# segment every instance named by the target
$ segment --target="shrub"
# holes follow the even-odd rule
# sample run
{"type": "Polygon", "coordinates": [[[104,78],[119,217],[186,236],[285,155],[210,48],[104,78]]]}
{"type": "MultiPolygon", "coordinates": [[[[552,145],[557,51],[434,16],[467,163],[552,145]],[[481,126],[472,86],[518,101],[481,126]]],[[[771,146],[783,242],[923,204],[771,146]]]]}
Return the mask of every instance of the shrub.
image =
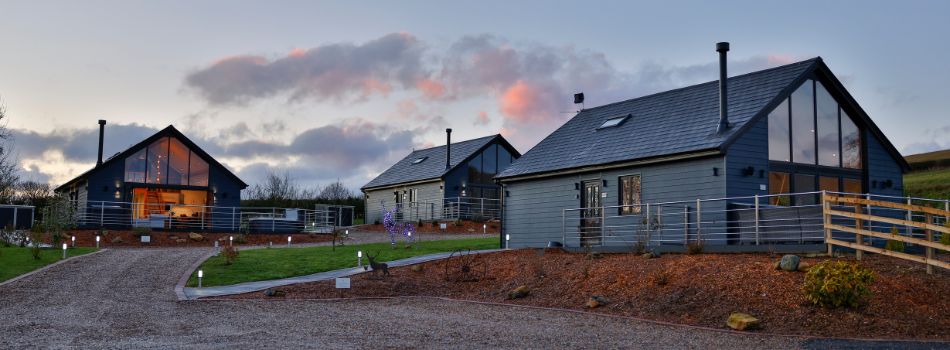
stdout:
{"type": "Polygon", "coordinates": [[[652,280],[655,285],[659,286],[663,286],[667,285],[670,281],[671,277],[671,273],[666,269],[661,269],[657,271],[652,275],[652,280]]]}
{"type": "Polygon", "coordinates": [[[40,243],[42,239],[43,235],[41,231],[35,230],[30,233],[31,240],[30,251],[32,256],[34,260],[41,260],[40,253],[40,243]]]}
{"type": "Polygon", "coordinates": [[[133,235],[137,237],[148,236],[152,235],[151,234],[151,228],[147,227],[137,227],[133,228],[133,235]]]}
{"type": "Polygon", "coordinates": [[[225,261],[224,262],[225,265],[232,265],[237,258],[239,254],[238,250],[232,246],[226,246],[222,249],[221,254],[225,261]]]}
{"type": "MultiPolygon", "coordinates": [[[[887,240],[885,247],[886,250],[894,251],[899,252],[904,252],[905,246],[903,241],[895,240],[887,240]]],[[[897,236],[899,231],[895,226],[892,226],[891,232],[890,232],[892,236],[897,236]]]]}
{"type": "Polygon", "coordinates": [[[874,276],[872,271],[855,263],[840,261],[824,261],[810,268],[805,277],[805,281],[802,289],[805,299],[818,306],[833,308],[844,306],[849,307],[858,307],[864,297],[870,295],[869,285],[873,282],[874,276]]]}
{"type": "Polygon", "coordinates": [[[689,242],[687,245],[687,254],[691,255],[698,254],[702,253],[704,249],[704,244],[702,240],[694,240],[696,241],[689,242]]]}
{"type": "Polygon", "coordinates": [[[247,238],[245,234],[239,234],[235,236],[234,237],[234,243],[239,244],[246,244],[247,242],[247,238]]]}

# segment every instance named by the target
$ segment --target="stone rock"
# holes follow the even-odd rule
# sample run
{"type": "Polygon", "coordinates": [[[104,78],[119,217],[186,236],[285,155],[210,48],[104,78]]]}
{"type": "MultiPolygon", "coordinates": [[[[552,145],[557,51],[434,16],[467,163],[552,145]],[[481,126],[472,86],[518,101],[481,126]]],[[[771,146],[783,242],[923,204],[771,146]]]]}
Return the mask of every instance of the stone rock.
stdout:
{"type": "Polygon", "coordinates": [[[803,261],[798,264],[797,270],[801,272],[806,272],[811,268],[812,264],[807,262],[806,262],[803,261]]]}
{"type": "Polygon", "coordinates": [[[183,244],[188,242],[187,241],[186,239],[178,238],[174,240],[176,241],[175,242],[179,244],[183,244]]]}
{"type": "Polygon", "coordinates": [[[178,236],[173,235],[169,236],[169,239],[173,241],[176,241],[180,238],[176,237],[178,236]]]}
{"type": "Polygon", "coordinates": [[[662,255],[658,251],[652,250],[640,255],[644,258],[648,259],[657,258],[658,258],[662,255]]]}
{"type": "Polygon", "coordinates": [[[189,239],[196,242],[199,242],[204,240],[204,236],[201,235],[196,233],[189,233],[189,239]]]}
{"type": "Polygon", "coordinates": [[[270,288],[264,291],[264,295],[268,297],[281,297],[286,295],[286,292],[282,290],[270,288]]]}
{"type": "Polygon", "coordinates": [[[119,244],[123,243],[123,239],[121,237],[117,236],[110,241],[115,244],[119,244]]]}
{"type": "Polygon", "coordinates": [[[608,304],[608,300],[605,298],[601,296],[591,296],[587,301],[585,305],[587,308],[591,308],[591,309],[599,307],[608,304]]]}
{"type": "Polygon", "coordinates": [[[781,261],[779,260],[774,263],[774,269],[777,270],[781,270],[781,261]]]}
{"type": "Polygon", "coordinates": [[[508,299],[518,299],[526,297],[530,294],[530,290],[527,286],[523,285],[516,288],[510,292],[508,294],[508,299]]]}
{"type": "Polygon", "coordinates": [[[410,268],[411,271],[415,272],[419,272],[423,271],[423,266],[420,264],[415,264],[417,265],[412,265],[410,268]]]}
{"type": "Polygon", "coordinates": [[[743,313],[731,313],[727,320],[727,326],[735,330],[750,330],[758,328],[760,325],[760,321],[756,318],[750,315],[743,313]]]}
{"type": "Polygon", "coordinates": [[[793,255],[789,254],[790,255],[785,255],[781,258],[780,263],[780,268],[785,271],[797,271],[799,263],[800,263],[800,259],[797,255],[793,255]]]}

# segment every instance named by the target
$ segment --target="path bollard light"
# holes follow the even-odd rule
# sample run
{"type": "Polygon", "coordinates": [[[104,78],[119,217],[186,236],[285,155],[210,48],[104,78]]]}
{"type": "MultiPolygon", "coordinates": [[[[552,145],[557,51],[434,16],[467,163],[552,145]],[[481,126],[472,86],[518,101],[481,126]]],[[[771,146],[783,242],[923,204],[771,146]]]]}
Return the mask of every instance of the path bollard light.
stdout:
{"type": "Polygon", "coordinates": [[[96,248],[99,249],[100,243],[100,237],[98,234],[95,238],[96,244],[96,248]]]}
{"type": "Polygon", "coordinates": [[[63,243],[62,248],[62,259],[66,259],[67,251],[67,244],[65,243],[63,243]]]}
{"type": "Polygon", "coordinates": [[[71,241],[72,247],[75,247],[76,243],[76,238],[75,236],[71,236],[71,241]]]}
{"type": "Polygon", "coordinates": [[[505,236],[505,249],[507,249],[509,248],[509,244],[510,236],[511,235],[507,234],[505,236]]]}
{"type": "Polygon", "coordinates": [[[233,236],[229,236],[229,245],[232,246],[233,246],[233,236]]]}
{"type": "Polygon", "coordinates": [[[269,248],[273,246],[273,242],[271,241],[269,241],[268,246],[269,248]]]}
{"type": "Polygon", "coordinates": [[[483,234],[486,233],[487,233],[487,224],[483,224],[483,234]]]}
{"type": "Polygon", "coordinates": [[[358,259],[358,267],[362,267],[362,251],[358,251],[357,253],[358,259]]]}
{"type": "Polygon", "coordinates": [[[198,275],[197,273],[198,279],[198,288],[201,288],[202,286],[203,270],[198,270],[198,275]]]}
{"type": "Polygon", "coordinates": [[[292,238],[293,237],[289,236],[288,235],[287,240],[288,247],[291,246],[292,238]]]}

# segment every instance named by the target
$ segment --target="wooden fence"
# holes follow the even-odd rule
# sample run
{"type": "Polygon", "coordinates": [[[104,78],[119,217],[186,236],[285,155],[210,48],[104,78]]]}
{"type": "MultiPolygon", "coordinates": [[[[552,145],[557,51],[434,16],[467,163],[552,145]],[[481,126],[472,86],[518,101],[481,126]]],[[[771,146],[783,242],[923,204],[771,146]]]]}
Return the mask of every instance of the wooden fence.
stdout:
{"type": "Polygon", "coordinates": [[[856,256],[859,261],[865,251],[923,263],[927,265],[927,273],[932,273],[935,266],[950,270],[950,263],[936,258],[935,251],[950,252],[950,245],[946,245],[934,240],[934,231],[944,235],[950,235],[950,227],[934,224],[934,217],[943,217],[945,221],[950,220],[950,211],[924,206],[838,195],[822,193],[822,202],[825,239],[830,256],[835,245],[856,250],[856,256]],[[865,243],[864,237],[873,237],[916,245],[924,247],[924,256],[902,252],[871,246],[865,243]],[[907,228],[910,232],[923,230],[923,237],[919,238],[868,229],[865,225],[872,223],[884,223],[907,228]],[[873,215],[869,213],[871,208],[877,208],[908,213],[905,218],[900,218],[881,215],[873,215]],[[855,242],[850,242],[833,237],[832,231],[846,232],[855,234],[855,242]],[[841,210],[843,206],[853,208],[853,212],[841,210]],[[924,221],[915,221],[914,217],[922,217],[924,221]],[[843,223],[853,221],[853,227],[843,223]]]}

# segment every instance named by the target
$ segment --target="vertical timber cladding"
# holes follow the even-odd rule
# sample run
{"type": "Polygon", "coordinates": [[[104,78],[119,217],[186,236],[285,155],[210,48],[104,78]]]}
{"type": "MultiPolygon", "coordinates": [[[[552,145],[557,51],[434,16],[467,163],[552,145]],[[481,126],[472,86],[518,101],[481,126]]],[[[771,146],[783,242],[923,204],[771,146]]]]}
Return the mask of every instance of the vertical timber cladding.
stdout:
{"type": "Polygon", "coordinates": [[[443,199],[441,180],[437,179],[429,182],[368,190],[364,193],[369,196],[365,200],[366,205],[365,224],[372,224],[378,221],[382,224],[382,203],[388,211],[395,206],[395,194],[397,193],[404,198],[402,208],[403,219],[412,221],[423,220],[436,220],[440,218],[443,199]],[[414,189],[416,190],[415,204],[409,204],[409,192],[414,189]]]}
{"type": "MultiPolygon", "coordinates": [[[[641,175],[641,203],[651,203],[677,201],[694,201],[698,198],[724,198],[726,193],[725,159],[722,155],[703,158],[574,174],[529,179],[505,183],[509,196],[505,198],[505,232],[510,235],[510,247],[545,247],[549,241],[562,241],[562,210],[580,207],[580,191],[575,188],[575,184],[588,180],[606,180],[607,185],[600,190],[607,196],[602,198],[603,206],[619,206],[619,177],[637,174],[641,175]],[[714,168],[718,169],[718,176],[714,174],[714,168]]],[[[579,211],[569,211],[564,220],[568,234],[565,244],[569,247],[578,247],[580,242],[576,232],[579,221],[579,211]]],[[[702,206],[704,221],[724,221],[725,202],[704,202],[702,206]],[[719,220],[716,215],[723,216],[719,220]]],[[[607,220],[612,225],[623,225],[636,223],[636,217],[607,220]]],[[[725,232],[725,228],[704,223],[703,232],[725,232]]],[[[633,240],[633,234],[629,229],[614,233],[625,240],[633,240]]],[[[675,219],[681,225],[682,215],[663,216],[665,221],[672,224],[675,219]]],[[[683,234],[671,235],[665,239],[682,241],[683,234]]],[[[617,216],[617,209],[607,209],[607,216],[617,216]]],[[[695,210],[695,203],[689,205],[691,212],[695,210]]],[[[690,220],[696,220],[691,213],[690,220]]]]}

